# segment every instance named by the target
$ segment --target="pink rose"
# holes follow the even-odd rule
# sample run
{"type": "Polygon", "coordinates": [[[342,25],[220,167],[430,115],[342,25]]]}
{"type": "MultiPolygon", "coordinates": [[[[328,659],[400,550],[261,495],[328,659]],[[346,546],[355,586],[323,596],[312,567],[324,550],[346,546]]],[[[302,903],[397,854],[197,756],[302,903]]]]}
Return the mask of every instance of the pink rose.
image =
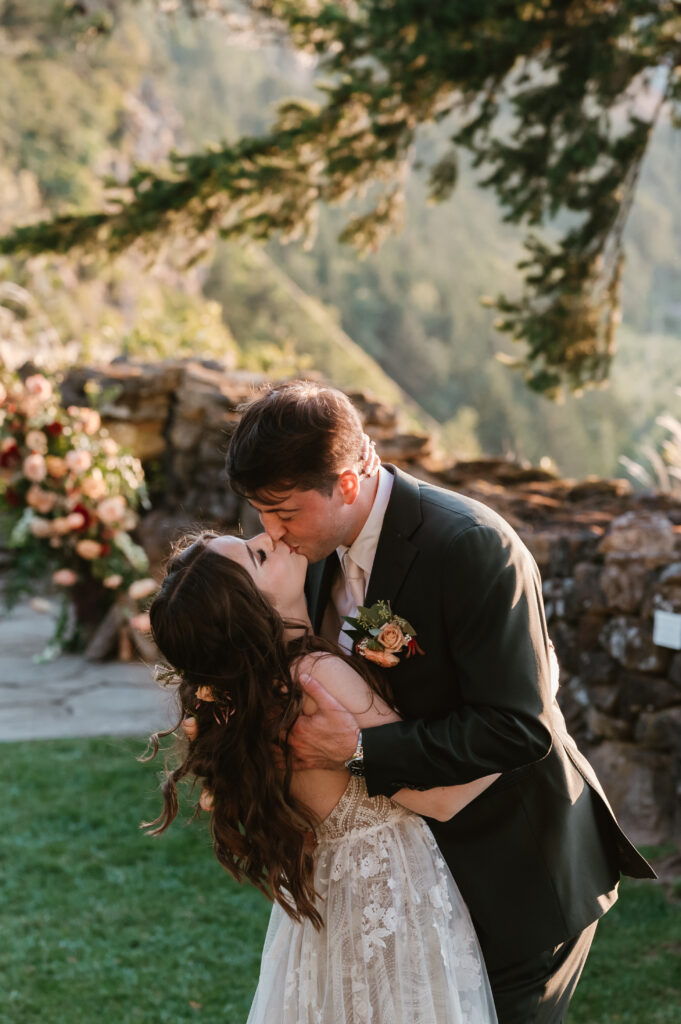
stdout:
{"type": "Polygon", "coordinates": [[[85,496],[94,501],[104,498],[107,493],[107,485],[100,470],[96,467],[88,476],[84,477],[80,484],[82,492],[85,496]]]}
{"type": "Polygon", "coordinates": [[[56,501],[56,494],[42,490],[37,484],[33,484],[29,489],[26,495],[27,504],[42,515],[49,514],[52,510],[56,501]]]}
{"type": "Polygon", "coordinates": [[[0,406],[4,403],[7,397],[7,393],[6,389],[0,381],[0,406]]]}
{"type": "Polygon", "coordinates": [[[47,473],[54,479],[60,479],[64,477],[68,471],[68,468],[65,462],[60,456],[48,455],[46,458],[47,473]]]}
{"type": "Polygon", "coordinates": [[[151,626],[149,614],[147,612],[143,612],[129,618],[130,626],[138,632],[143,633],[151,633],[151,626]]]}
{"type": "Polygon", "coordinates": [[[85,433],[90,436],[91,436],[97,433],[101,426],[101,419],[100,415],[96,410],[89,408],[83,408],[81,411],[81,416],[85,433]]]}
{"type": "Polygon", "coordinates": [[[45,402],[52,397],[53,389],[49,381],[41,374],[35,374],[27,378],[24,383],[25,390],[30,396],[34,396],[45,402]]]}
{"type": "Polygon", "coordinates": [[[111,574],[105,578],[102,582],[103,586],[108,589],[118,589],[122,585],[123,581],[123,576],[119,574],[111,574]]]}
{"type": "Polygon", "coordinates": [[[129,596],[134,600],[142,600],[154,594],[158,589],[158,584],[151,578],[145,578],[136,580],[129,586],[128,591],[129,596]]]}
{"type": "Polygon", "coordinates": [[[77,582],[78,578],[77,574],[71,569],[64,568],[54,572],[52,576],[52,582],[61,586],[72,586],[77,582]]]}
{"type": "Polygon", "coordinates": [[[99,557],[102,552],[102,545],[97,541],[89,539],[83,539],[76,544],[76,551],[79,556],[87,560],[93,560],[99,557]]]}
{"type": "Polygon", "coordinates": [[[29,480],[35,483],[39,483],[43,481],[47,473],[46,461],[42,454],[34,453],[25,458],[23,464],[23,472],[25,477],[29,480]]]}
{"type": "Polygon", "coordinates": [[[54,533],[58,536],[63,536],[72,531],[72,527],[67,516],[61,516],[52,520],[52,528],[54,533]]]}
{"type": "Polygon", "coordinates": [[[199,805],[201,809],[207,812],[212,811],[214,803],[214,798],[212,793],[206,789],[202,789],[199,801],[199,805]]]}
{"type": "Polygon", "coordinates": [[[86,520],[82,512],[71,512],[65,517],[70,530],[78,530],[85,526],[86,520]]]}
{"type": "Polygon", "coordinates": [[[125,517],[127,506],[125,498],[119,494],[105,499],[100,502],[97,507],[97,514],[101,522],[107,525],[112,525],[119,522],[125,517]]]}
{"type": "Polygon", "coordinates": [[[403,632],[399,625],[395,623],[387,623],[382,628],[377,637],[378,642],[380,642],[386,651],[396,652],[402,649],[407,643],[403,632]]]}
{"type": "Polygon", "coordinates": [[[386,650],[377,651],[364,647],[359,650],[366,659],[382,667],[392,667],[399,664],[399,658],[394,654],[386,650]]]}
{"type": "Polygon", "coordinates": [[[92,465],[92,455],[87,451],[83,449],[75,449],[67,453],[65,457],[65,462],[68,469],[76,475],[80,475],[88,471],[92,465]]]}

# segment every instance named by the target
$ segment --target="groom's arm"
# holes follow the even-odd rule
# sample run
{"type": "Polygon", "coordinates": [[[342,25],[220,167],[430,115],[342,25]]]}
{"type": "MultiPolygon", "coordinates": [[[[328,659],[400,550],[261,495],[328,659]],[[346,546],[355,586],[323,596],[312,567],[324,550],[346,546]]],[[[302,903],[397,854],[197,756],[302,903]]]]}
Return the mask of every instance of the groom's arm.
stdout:
{"type": "MultiPolygon", "coordinates": [[[[547,714],[552,701],[549,652],[539,573],[532,557],[517,537],[488,526],[473,525],[455,538],[439,561],[441,576],[434,584],[439,591],[423,603],[436,608],[444,621],[450,657],[456,671],[456,686],[462,700],[456,710],[438,721],[405,721],[366,730],[363,735],[364,756],[367,786],[371,795],[390,794],[403,787],[420,789],[459,784],[495,772],[507,772],[544,758],[552,746],[547,714]]],[[[426,653],[421,662],[425,685],[434,685],[424,677],[432,670],[426,653]]],[[[454,680],[438,679],[439,687],[455,686],[454,680]]]]}

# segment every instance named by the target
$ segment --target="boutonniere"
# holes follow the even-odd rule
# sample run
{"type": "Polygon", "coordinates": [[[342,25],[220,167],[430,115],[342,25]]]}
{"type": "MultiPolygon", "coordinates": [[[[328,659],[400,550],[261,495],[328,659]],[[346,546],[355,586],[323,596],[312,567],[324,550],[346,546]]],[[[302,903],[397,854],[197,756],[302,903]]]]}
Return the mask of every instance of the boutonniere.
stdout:
{"type": "Polygon", "coordinates": [[[382,667],[393,667],[399,663],[398,654],[406,648],[406,658],[425,653],[416,641],[416,632],[408,621],[394,614],[388,601],[379,601],[370,607],[360,606],[356,617],[342,616],[352,629],[347,631],[353,640],[353,651],[382,667]]]}

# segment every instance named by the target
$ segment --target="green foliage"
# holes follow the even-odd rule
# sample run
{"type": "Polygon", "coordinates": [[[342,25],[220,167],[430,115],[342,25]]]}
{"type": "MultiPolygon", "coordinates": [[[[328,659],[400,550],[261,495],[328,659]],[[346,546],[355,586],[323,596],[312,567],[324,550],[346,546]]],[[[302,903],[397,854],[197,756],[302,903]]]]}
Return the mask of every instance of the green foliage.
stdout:
{"type": "Polygon", "coordinates": [[[519,363],[531,388],[550,395],[606,379],[614,349],[622,260],[622,231],[651,131],[664,98],[676,103],[681,99],[679,12],[672,0],[631,0],[615,5],[580,0],[424,5],[418,0],[371,0],[355,5],[284,0],[254,0],[251,7],[286,24],[294,45],[317,56],[329,80],[319,84],[321,101],[291,100],[282,103],[268,132],[192,154],[173,154],[167,175],[140,166],[128,179],[126,193],[117,192],[108,211],[63,215],[47,222],[17,229],[0,243],[0,252],[42,252],[92,246],[118,253],[139,238],[169,232],[262,240],[275,234],[286,240],[313,234],[320,203],[341,203],[370,191],[369,207],[354,214],[340,236],[365,251],[375,249],[402,218],[405,176],[420,127],[452,118],[454,147],[428,161],[432,199],[448,197],[458,177],[457,147],[468,149],[511,222],[536,227],[561,215],[568,224],[557,239],[528,236],[521,299],[497,298],[500,328],[525,345],[526,353],[519,363]]]}

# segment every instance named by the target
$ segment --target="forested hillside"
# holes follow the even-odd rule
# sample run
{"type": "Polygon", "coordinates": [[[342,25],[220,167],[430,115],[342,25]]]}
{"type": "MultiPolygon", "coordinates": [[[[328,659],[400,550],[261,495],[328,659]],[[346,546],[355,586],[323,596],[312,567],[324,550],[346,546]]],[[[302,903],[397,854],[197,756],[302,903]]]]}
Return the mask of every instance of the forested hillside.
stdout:
{"type": "MultiPolygon", "coordinates": [[[[462,453],[511,453],[534,462],[549,456],[566,475],[616,474],[620,453],[636,457],[641,440],[652,437],[655,417],[666,409],[676,412],[681,363],[681,215],[675,187],[681,173],[681,135],[664,122],[657,130],[629,224],[623,324],[610,388],[554,404],[528,391],[521,377],[502,362],[518,355],[498,332],[480,296],[514,291],[521,232],[502,223],[492,195],[476,187],[473,172],[464,166],[453,199],[439,206],[428,206],[418,170],[412,176],[404,230],[365,260],[337,241],[339,214],[324,213],[313,248],[272,243],[264,251],[223,244],[190,271],[182,270],[181,252],[162,252],[151,270],[132,252],[111,267],[89,264],[74,268],[64,260],[34,260],[18,277],[41,302],[65,340],[76,339],[85,358],[124,351],[152,355],[199,350],[277,374],[315,367],[344,387],[362,383],[394,401],[405,391],[426,413],[443,424],[443,438],[462,453]]],[[[280,46],[261,47],[246,37],[234,46],[218,23],[162,18],[140,6],[108,37],[78,45],[34,34],[35,46],[19,54],[7,43],[0,50],[0,180],[0,219],[5,226],[41,209],[62,210],[95,202],[103,173],[122,181],[132,161],[158,165],[173,146],[182,150],[265,130],[277,102],[288,95],[312,95],[315,69],[280,46]]],[[[442,136],[433,130],[422,146],[440,148],[442,136]]],[[[6,261],[2,276],[17,279],[18,270],[6,261]]]]}

